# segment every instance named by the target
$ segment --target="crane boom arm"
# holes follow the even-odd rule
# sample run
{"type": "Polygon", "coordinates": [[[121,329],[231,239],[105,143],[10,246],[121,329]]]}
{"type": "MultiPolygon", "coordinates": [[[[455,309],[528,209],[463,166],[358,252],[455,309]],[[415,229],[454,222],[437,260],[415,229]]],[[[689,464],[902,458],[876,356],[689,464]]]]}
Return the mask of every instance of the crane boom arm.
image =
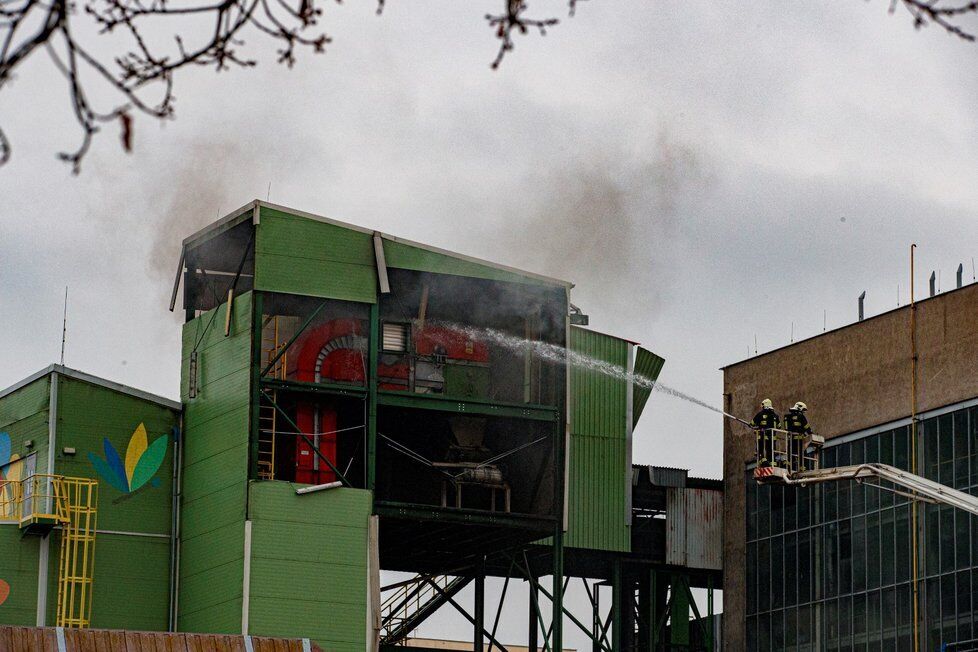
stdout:
{"type": "Polygon", "coordinates": [[[786,484],[803,486],[811,484],[850,479],[859,481],[867,479],[876,479],[890,482],[906,490],[908,497],[934,503],[948,505],[978,516],[978,498],[936,482],[885,464],[873,463],[863,464],[796,472],[781,480],[786,484]]]}

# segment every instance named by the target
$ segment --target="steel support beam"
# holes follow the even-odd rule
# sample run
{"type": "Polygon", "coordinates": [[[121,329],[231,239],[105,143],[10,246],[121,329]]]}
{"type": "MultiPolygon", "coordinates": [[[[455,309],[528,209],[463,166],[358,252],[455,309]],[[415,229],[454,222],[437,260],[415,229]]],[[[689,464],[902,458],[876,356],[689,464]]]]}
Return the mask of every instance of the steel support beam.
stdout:
{"type": "Polygon", "coordinates": [[[314,310],[291,338],[273,357],[266,365],[261,372],[262,377],[266,376],[278,361],[298,339],[328,303],[329,301],[325,300],[314,310]]]}
{"type": "Polygon", "coordinates": [[[367,405],[366,460],[366,489],[374,491],[376,483],[377,425],[378,387],[377,369],[380,343],[379,327],[379,305],[375,303],[370,305],[369,320],[368,361],[368,369],[364,371],[368,382],[367,405]]]}

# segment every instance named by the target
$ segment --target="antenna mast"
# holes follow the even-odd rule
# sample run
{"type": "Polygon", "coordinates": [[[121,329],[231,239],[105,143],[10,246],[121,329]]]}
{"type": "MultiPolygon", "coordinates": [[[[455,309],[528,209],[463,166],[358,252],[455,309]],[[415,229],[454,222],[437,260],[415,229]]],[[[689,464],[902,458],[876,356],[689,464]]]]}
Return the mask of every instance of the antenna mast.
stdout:
{"type": "Polygon", "coordinates": [[[61,347],[60,363],[62,367],[64,365],[65,355],[66,329],[67,307],[68,291],[68,287],[66,284],[64,301],[63,322],[63,327],[61,347]]]}

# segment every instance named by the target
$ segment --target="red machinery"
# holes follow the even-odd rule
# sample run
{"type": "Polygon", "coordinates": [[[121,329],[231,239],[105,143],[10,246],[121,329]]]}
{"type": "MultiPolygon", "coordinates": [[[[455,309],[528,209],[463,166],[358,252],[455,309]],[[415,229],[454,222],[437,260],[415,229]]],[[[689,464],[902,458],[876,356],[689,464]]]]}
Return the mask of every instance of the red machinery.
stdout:
{"type": "MultiPolygon", "coordinates": [[[[335,319],[309,330],[297,343],[296,380],[308,382],[336,382],[363,383],[365,379],[365,362],[367,355],[366,322],[358,319],[335,319]]],[[[485,365],[489,358],[486,344],[474,340],[464,333],[445,328],[428,326],[417,330],[413,338],[415,360],[415,391],[442,392],[446,383],[445,368],[453,363],[485,365]]],[[[337,461],[336,431],[338,427],[336,408],[329,403],[300,401],[297,405],[296,423],[302,432],[307,434],[322,455],[335,465],[337,461]]],[[[304,439],[297,437],[295,482],[319,484],[335,481],[335,474],[304,439]]],[[[377,370],[380,389],[410,391],[411,369],[408,351],[380,359],[377,370]]]]}

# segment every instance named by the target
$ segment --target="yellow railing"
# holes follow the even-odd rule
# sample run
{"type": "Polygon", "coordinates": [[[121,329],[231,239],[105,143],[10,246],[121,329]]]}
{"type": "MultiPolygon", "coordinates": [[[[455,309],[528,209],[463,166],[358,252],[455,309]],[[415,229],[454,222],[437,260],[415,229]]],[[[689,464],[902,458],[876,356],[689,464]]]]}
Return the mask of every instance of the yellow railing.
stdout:
{"type": "Polygon", "coordinates": [[[98,482],[92,479],[71,477],[49,474],[35,474],[21,480],[0,481],[0,520],[17,522],[23,528],[45,527],[44,533],[57,526],[61,527],[61,546],[59,560],[58,601],[56,620],[56,626],[81,628],[89,626],[91,618],[98,491],[98,482]]]}

